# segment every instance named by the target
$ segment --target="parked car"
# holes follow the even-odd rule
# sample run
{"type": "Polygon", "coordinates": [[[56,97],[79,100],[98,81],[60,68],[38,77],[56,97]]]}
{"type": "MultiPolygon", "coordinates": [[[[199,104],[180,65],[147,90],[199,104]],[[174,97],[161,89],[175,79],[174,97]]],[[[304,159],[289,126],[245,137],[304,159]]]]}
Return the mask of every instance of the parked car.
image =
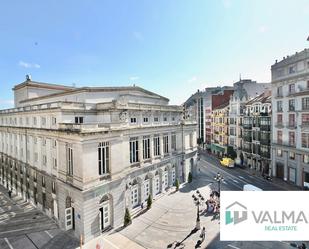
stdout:
{"type": "Polygon", "coordinates": [[[231,158],[225,157],[221,160],[220,161],[221,165],[227,167],[234,167],[235,162],[231,158]]]}

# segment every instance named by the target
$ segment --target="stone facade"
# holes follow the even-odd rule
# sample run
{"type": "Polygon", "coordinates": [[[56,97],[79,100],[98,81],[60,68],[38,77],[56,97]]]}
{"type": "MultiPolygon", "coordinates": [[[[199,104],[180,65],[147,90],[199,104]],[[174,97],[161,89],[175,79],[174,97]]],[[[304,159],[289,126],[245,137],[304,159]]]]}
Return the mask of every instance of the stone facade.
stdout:
{"type": "Polygon", "coordinates": [[[309,147],[308,143],[309,137],[309,59],[309,50],[307,49],[288,57],[284,58],[280,62],[276,62],[271,68],[272,74],[272,104],[273,108],[272,135],[272,174],[277,177],[294,184],[304,187],[309,187],[309,147]]]}
{"type": "Polygon", "coordinates": [[[28,80],[14,87],[16,108],[0,111],[0,182],[6,187],[34,204],[56,220],[62,228],[68,230],[72,229],[77,237],[81,235],[87,241],[107,231],[123,225],[125,208],[134,211],[150,195],[154,198],[174,185],[175,181],[185,182],[196,163],[196,123],[188,118],[183,119],[183,107],[168,105],[168,99],[139,87],[91,87],[75,88],[37,82],[28,80]]]}

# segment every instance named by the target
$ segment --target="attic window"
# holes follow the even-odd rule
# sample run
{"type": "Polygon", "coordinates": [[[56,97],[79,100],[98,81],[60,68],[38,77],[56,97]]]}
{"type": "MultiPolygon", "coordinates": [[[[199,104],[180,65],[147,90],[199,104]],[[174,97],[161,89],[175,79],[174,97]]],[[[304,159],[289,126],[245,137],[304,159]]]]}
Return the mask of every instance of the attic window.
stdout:
{"type": "Polygon", "coordinates": [[[83,120],[84,122],[84,118],[82,117],[75,117],[75,124],[80,124],[84,123],[83,120]]]}

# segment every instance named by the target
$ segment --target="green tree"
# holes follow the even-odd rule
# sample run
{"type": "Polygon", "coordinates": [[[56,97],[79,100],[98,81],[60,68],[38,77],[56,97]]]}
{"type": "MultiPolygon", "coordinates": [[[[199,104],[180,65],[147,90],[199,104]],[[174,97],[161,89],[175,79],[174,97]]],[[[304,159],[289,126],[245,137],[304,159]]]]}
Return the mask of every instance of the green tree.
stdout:
{"type": "Polygon", "coordinates": [[[131,224],[132,220],[131,221],[131,216],[128,208],[126,208],[125,212],[124,221],[124,225],[125,227],[131,224]]]}
{"type": "Polygon", "coordinates": [[[177,178],[175,184],[176,188],[176,191],[180,190],[179,189],[179,180],[177,178]]]}
{"type": "Polygon", "coordinates": [[[152,197],[153,196],[149,195],[147,201],[147,210],[149,210],[151,208],[152,204],[152,197]]]}
{"type": "Polygon", "coordinates": [[[188,182],[191,183],[192,181],[192,174],[193,173],[189,172],[188,177],[188,182]]]}

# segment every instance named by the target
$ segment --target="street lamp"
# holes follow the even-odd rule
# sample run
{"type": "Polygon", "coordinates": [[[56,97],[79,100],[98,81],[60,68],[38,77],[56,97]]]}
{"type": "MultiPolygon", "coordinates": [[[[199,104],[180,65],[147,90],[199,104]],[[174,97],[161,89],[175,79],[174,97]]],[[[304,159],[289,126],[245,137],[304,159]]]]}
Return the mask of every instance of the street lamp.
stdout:
{"type": "Polygon", "coordinates": [[[197,208],[197,212],[196,225],[195,230],[199,230],[201,229],[200,224],[200,220],[199,207],[201,203],[202,201],[203,203],[204,198],[198,190],[197,189],[196,194],[197,195],[193,194],[192,197],[197,208]]]}
{"type": "Polygon", "coordinates": [[[215,178],[214,176],[214,180],[218,182],[218,193],[220,193],[220,189],[221,181],[225,180],[224,179],[224,177],[218,172],[216,176],[215,178]]]}

